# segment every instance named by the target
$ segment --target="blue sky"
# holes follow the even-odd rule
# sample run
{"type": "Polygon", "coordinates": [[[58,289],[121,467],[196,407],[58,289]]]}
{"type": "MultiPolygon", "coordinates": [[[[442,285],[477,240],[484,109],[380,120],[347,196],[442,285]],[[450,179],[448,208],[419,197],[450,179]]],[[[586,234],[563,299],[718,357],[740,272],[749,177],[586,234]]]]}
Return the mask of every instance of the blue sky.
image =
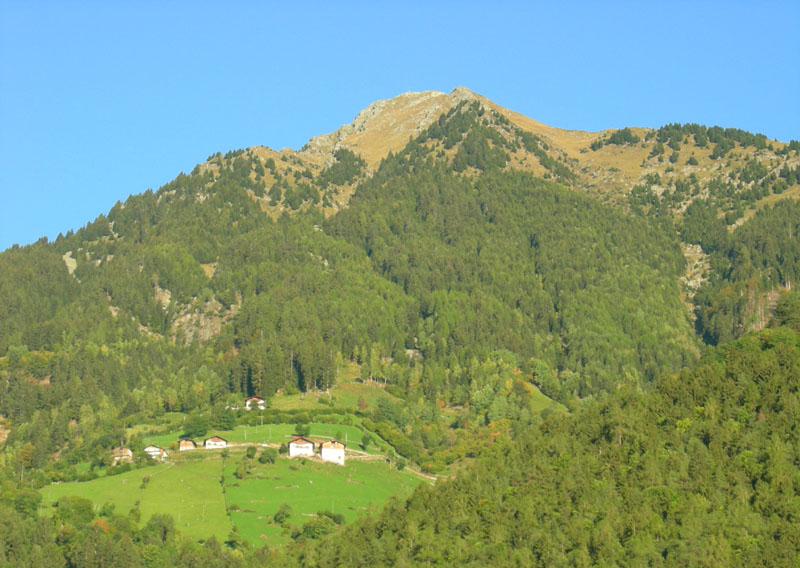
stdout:
{"type": "Polygon", "coordinates": [[[800,2],[505,2],[120,2],[22,2],[0,0],[0,250],[80,227],[130,195],[160,186],[215,152],[256,145],[299,148],[313,135],[329,132],[350,121],[368,103],[412,90],[449,90],[461,84],[501,104],[552,126],[585,130],[691,122],[741,128],[782,140],[800,139],[800,2]]]}

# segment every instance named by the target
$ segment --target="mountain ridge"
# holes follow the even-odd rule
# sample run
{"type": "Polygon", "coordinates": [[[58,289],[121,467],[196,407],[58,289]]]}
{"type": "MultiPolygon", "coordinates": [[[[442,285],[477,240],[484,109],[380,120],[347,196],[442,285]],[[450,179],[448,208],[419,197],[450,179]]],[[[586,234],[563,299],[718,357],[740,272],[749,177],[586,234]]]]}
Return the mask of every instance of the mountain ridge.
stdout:
{"type": "MultiPolygon", "coordinates": [[[[352,122],[331,133],[312,138],[301,150],[276,151],[263,146],[214,154],[192,171],[159,189],[117,204],[107,217],[101,216],[85,234],[102,235],[88,247],[59,248],[61,260],[75,281],[82,281],[83,255],[97,267],[116,263],[114,249],[134,232],[142,238],[143,225],[125,210],[136,201],[157,200],[147,208],[161,207],[190,197],[202,210],[207,199],[215,202],[218,212],[232,206],[246,212],[248,226],[263,223],[249,211],[256,209],[272,220],[318,209],[328,218],[348,207],[355,192],[376,174],[390,157],[401,157],[394,167],[417,169],[418,156],[426,156],[425,168],[439,163],[464,180],[477,180],[489,171],[520,171],[551,180],[628,212],[649,217],[658,224],[676,225],[683,236],[683,253],[689,262],[681,285],[684,302],[696,316],[693,300],[697,291],[709,282],[713,245],[719,238],[706,235],[711,217],[731,234],[760,208],[800,194],[797,182],[798,147],[740,131],[691,125],[668,125],[658,130],[629,128],[594,133],[556,129],[504,108],[464,87],[457,87],[447,94],[436,91],[408,93],[367,105],[352,122]]],[[[241,306],[242,289],[220,301],[210,292],[200,304],[170,287],[183,288],[178,279],[166,284],[153,275],[151,314],[138,321],[149,332],[157,331],[157,313],[170,314],[172,338],[184,327],[184,339],[212,340],[241,306]]],[[[215,281],[220,253],[199,240],[199,233],[186,242],[174,241],[199,263],[191,279],[215,281]],[[192,247],[210,250],[199,255],[192,247]]],[[[747,311],[760,313],[761,326],[774,301],[775,287],[755,294],[747,311]]],[[[111,290],[103,292],[114,315],[121,309],[111,290]]],[[[158,221],[148,221],[158,233],[158,221]]]]}
{"type": "MultiPolygon", "coordinates": [[[[277,151],[264,146],[251,147],[246,150],[264,160],[276,159],[278,174],[292,169],[281,164],[293,164],[297,168],[316,174],[336,163],[335,152],[344,149],[352,151],[364,160],[364,173],[369,176],[387,155],[398,152],[442,115],[464,102],[474,102],[506,119],[512,126],[539,138],[548,156],[569,166],[576,173],[570,187],[624,206],[633,188],[639,184],[650,184],[652,177],[668,175],[672,180],[694,176],[701,188],[734,170],[744,168],[750,159],[765,164],[779,160],[769,170],[774,174],[782,167],[797,168],[800,164],[798,155],[780,157],[791,144],[762,137],[767,147],[730,152],[723,163],[713,156],[714,143],[698,145],[684,136],[680,141],[672,140],[666,152],[660,139],[662,130],[632,126],[621,129],[607,129],[595,132],[563,129],[550,126],[497,104],[465,87],[457,87],[448,93],[436,91],[408,92],[372,103],[360,111],[352,121],[329,133],[312,137],[300,150],[285,149],[277,151]],[[629,132],[632,138],[616,142],[614,134],[629,132]]],[[[529,150],[524,148],[512,157],[509,167],[526,170],[548,178],[547,168],[541,167],[541,155],[528,157],[529,150]]],[[[325,212],[330,214],[346,206],[354,187],[344,184],[325,212]]],[[[264,208],[274,218],[286,208],[269,208],[265,201],[264,208]]],[[[800,198],[799,191],[785,197],[800,198]]],[[[656,184],[655,191],[660,194],[663,190],[656,184]]]]}

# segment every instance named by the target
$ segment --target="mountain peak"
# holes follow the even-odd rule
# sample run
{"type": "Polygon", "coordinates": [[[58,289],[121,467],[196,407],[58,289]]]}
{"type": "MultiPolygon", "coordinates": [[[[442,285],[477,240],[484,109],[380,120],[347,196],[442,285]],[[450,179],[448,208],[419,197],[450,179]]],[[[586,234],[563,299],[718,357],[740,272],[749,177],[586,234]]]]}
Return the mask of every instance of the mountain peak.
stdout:
{"type": "Polygon", "coordinates": [[[449,93],[450,97],[459,100],[457,101],[466,100],[475,100],[481,97],[464,86],[458,86],[449,93]]]}
{"type": "Polygon", "coordinates": [[[369,105],[359,113],[351,123],[343,126],[331,133],[312,138],[300,152],[331,162],[334,151],[340,147],[347,147],[359,153],[371,167],[375,167],[389,151],[398,151],[404,147],[410,137],[417,135],[440,116],[464,100],[477,100],[483,98],[464,87],[459,85],[448,94],[437,91],[407,92],[390,99],[380,100],[369,105]]]}

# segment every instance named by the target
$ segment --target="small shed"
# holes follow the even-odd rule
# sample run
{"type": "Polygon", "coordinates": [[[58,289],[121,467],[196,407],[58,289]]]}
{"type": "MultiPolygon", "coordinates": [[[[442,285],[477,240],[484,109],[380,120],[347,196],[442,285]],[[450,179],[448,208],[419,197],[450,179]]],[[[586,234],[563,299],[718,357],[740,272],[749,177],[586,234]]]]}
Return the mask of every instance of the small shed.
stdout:
{"type": "Polygon", "coordinates": [[[304,437],[296,436],[288,445],[289,453],[289,457],[297,457],[301,456],[310,457],[314,456],[315,445],[313,441],[304,437]]]}
{"type": "Polygon", "coordinates": [[[129,463],[133,461],[133,452],[128,448],[122,446],[114,448],[112,452],[112,465],[117,465],[123,463],[129,463]]]}
{"type": "Polygon", "coordinates": [[[205,449],[218,449],[225,448],[228,444],[227,440],[219,436],[213,436],[204,440],[204,445],[205,449]]]}
{"type": "Polygon", "coordinates": [[[249,411],[253,409],[264,410],[266,406],[265,401],[263,398],[256,396],[251,396],[245,400],[245,409],[249,411]]]}
{"type": "Polygon", "coordinates": [[[179,451],[193,450],[197,448],[197,444],[193,440],[189,439],[181,439],[178,443],[178,447],[179,451]]]}
{"type": "Polygon", "coordinates": [[[345,465],[345,444],[335,439],[331,439],[322,443],[321,448],[320,456],[323,461],[335,463],[341,465],[345,465]]]}

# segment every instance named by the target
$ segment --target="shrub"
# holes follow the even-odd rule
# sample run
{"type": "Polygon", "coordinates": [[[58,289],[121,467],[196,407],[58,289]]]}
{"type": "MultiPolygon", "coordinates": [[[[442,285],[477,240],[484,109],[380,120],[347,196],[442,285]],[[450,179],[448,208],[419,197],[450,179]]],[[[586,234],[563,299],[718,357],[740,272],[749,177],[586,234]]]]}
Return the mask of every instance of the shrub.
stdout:
{"type": "Polygon", "coordinates": [[[275,448],[268,447],[263,449],[258,459],[259,463],[264,464],[270,463],[274,463],[277,458],[278,452],[275,448]]]}
{"type": "Polygon", "coordinates": [[[282,523],[290,516],[292,511],[292,507],[285,503],[281,504],[278,510],[275,514],[273,518],[274,522],[278,524],[282,523]]]}

